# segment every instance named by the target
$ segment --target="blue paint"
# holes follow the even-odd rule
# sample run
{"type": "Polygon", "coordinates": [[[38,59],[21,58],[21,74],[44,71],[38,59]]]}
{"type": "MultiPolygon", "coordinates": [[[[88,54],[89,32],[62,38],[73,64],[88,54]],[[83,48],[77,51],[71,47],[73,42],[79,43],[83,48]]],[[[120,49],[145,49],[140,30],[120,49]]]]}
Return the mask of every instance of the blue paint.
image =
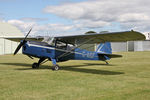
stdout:
{"type": "Polygon", "coordinates": [[[56,59],[51,58],[51,60],[54,66],[55,64],[56,66],[56,59]]]}

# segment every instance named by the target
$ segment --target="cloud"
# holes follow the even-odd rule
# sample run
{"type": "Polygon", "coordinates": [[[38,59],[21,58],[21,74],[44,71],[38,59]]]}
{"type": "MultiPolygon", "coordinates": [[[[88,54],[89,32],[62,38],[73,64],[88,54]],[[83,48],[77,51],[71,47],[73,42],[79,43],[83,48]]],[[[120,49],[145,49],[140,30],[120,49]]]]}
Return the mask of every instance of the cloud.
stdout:
{"type": "Polygon", "coordinates": [[[34,22],[26,22],[19,20],[15,20],[17,19],[13,20],[9,20],[7,21],[8,23],[13,25],[20,29],[24,34],[27,30],[25,29],[28,29],[36,25],[36,23],[34,22]]]}
{"type": "Polygon", "coordinates": [[[36,35],[34,36],[41,35],[57,35],[55,34],[60,35],[64,35],[64,32],[71,30],[73,27],[72,25],[67,25],[56,23],[58,24],[45,24],[41,25],[33,21],[34,22],[27,22],[20,20],[8,20],[7,23],[11,24],[17,27],[18,28],[25,34],[28,32],[31,27],[33,27],[33,29],[31,33],[31,35],[36,35]]]}
{"type": "Polygon", "coordinates": [[[65,3],[60,5],[52,6],[48,6],[43,9],[44,12],[47,13],[51,13],[64,18],[73,20],[75,22],[79,22],[74,24],[81,28],[87,27],[87,28],[91,27],[95,28],[100,27],[104,27],[108,25],[112,25],[110,24],[114,22],[120,23],[120,24],[122,28],[133,29],[137,29],[141,31],[147,31],[148,27],[150,27],[150,24],[146,23],[149,21],[150,21],[150,11],[149,7],[150,1],[146,0],[90,0],[88,1],[76,3],[65,3]],[[144,26],[142,25],[148,25],[146,26],[142,27],[144,26]],[[87,22],[87,24],[84,23],[87,22]]]}
{"type": "Polygon", "coordinates": [[[82,20],[74,22],[75,26],[74,28],[83,29],[87,28],[88,29],[100,28],[104,26],[109,26],[110,24],[110,23],[103,21],[97,21],[85,20],[82,20]]]}
{"type": "Polygon", "coordinates": [[[150,16],[147,15],[143,13],[128,13],[120,15],[120,18],[119,16],[118,21],[123,22],[133,22],[142,21],[146,21],[150,20],[150,16]]]}

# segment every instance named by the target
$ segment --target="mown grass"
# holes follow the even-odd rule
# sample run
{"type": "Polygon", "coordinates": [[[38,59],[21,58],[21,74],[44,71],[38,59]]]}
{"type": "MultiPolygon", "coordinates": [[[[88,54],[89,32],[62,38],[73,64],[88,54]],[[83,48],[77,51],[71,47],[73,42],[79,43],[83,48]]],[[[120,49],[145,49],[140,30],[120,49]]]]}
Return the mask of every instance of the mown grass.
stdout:
{"type": "Polygon", "coordinates": [[[65,62],[59,64],[62,68],[58,71],[52,71],[50,68],[52,62],[48,62],[41,66],[40,69],[32,69],[31,67],[32,63],[37,61],[38,59],[31,60],[31,59],[24,55],[18,55],[14,56],[10,55],[1,55],[0,58],[0,100],[150,100],[150,52],[126,52],[122,53],[118,53],[123,55],[123,58],[109,60],[110,65],[105,65],[105,63],[101,61],[73,61],[73,60],[65,62]]]}

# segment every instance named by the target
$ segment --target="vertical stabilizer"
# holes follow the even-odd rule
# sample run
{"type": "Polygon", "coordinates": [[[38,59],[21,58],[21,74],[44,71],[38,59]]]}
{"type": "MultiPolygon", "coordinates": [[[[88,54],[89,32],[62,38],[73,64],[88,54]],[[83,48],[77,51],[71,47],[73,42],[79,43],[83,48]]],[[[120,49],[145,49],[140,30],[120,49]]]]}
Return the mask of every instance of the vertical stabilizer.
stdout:
{"type": "Polygon", "coordinates": [[[110,44],[110,42],[106,42],[104,43],[100,43],[97,47],[96,51],[97,53],[106,54],[112,54],[111,42],[110,44]]]}

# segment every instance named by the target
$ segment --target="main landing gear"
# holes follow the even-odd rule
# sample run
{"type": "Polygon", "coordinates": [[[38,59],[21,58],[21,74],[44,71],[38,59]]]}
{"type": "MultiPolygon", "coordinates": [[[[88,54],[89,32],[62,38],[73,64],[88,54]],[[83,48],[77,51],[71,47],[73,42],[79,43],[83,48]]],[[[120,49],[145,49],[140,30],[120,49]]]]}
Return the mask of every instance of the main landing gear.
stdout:
{"type": "Polygon", "coordinates": [[[106,65],[110,64],[105,60],[106,65]]]}
{"type": "Polygon", "coordinates": [[[56,59],[52,59],[51,57],[51,60],[53,64],[52,70],[55,70],[56,71],[60,69],[59,65],[56,64],[56,59]]]}
{"type": "MultiPolygon", "coordinates": [[[[44,63],[44,60],[47,58],[40,58],[38,62],[39,63],[33,63],[32,66],[33,69],[38,69],[41,63],[44,63]]],[[[55,70],[56,71],[60,69],[59,65],[56,64],[56,59],[52,59],[51,57],[52,64],[53,62],[52,70],[55,70]]],[[[47,62],[49,60],[48,58],[47,62]]],[[[45,60],[45,62],[46,62],[46,61],[45,60]]]]}
{"type": "Polygon", "coordinates": [[[32,66],[33,69],[38,69],[40,64],[47,58],[40,58],[38,62],[39,63],[33,63],[32,66]]]}
{"type": "Polygon", "coordinates": [[[56,71],[60,69],[59,65],[55,64],[57,65],[53,65],[52,70],[55,70],[56,71]]]}

